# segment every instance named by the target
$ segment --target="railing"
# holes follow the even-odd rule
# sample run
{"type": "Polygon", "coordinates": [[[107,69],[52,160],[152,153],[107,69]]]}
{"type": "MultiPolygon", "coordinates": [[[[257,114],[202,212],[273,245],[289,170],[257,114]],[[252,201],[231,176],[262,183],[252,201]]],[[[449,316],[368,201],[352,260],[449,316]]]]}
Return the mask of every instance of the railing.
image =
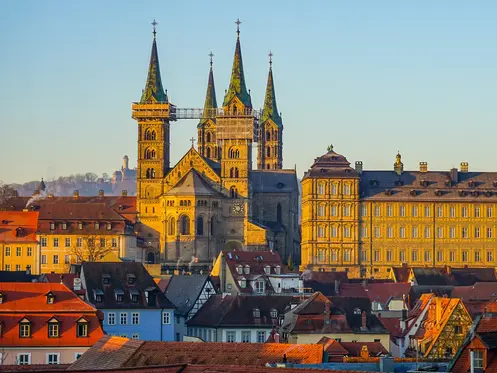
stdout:
{"type": "Polygon", "coordinates": [[[157,103],[143,104],[134,102],[132,106],[132,111],[141,117],[146,116],[167,117],[172,120],[185,119],[204,119],[220,117],[239,118],[253,118],[257,121],[261,115],[261,110],[251,109],[249,108],[242,111],[232,110],[225,110],[222,108],[204,109],[196,108],[180,108],[168,103],[157,103]]]}

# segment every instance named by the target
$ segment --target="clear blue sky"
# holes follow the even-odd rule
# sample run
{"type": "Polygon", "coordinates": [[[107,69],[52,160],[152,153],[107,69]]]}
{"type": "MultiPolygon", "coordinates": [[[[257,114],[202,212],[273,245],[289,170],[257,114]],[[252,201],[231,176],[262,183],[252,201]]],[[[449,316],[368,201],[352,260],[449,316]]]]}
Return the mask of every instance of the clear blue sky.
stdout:
{"type": "MultiPolygon", "coordinates": [[[[273,67],[278,105],[284,120],[284,165],[291,169],[296,164],[300,176],[331,143],[352,162],[362,160],[366,169],[391,169],[398,149],[402,152],[405,167],[417,169],[419,161],[427,161],[430,169],[447,169],[467,160],[472,170],[497,170],[497,2],[493,0],[383,1],[209,1],[33,1],[3,1],[0,16],[0,120],[2,131],[0,149],[0,181],[13,182],[55,177],[81,172],[109,173],[120,167],[122,155],[128,154],[132,165],[136,164],[137,125],[131,118],[131,102],[139,99],[145,82],[152,38],[150,22],[155,17],[159,23],[157,36],[163,81],[172,102],[179,107],[202,107],[208,75],[208,52],[213,51],[218,104],[228,84],[235,42],[235,19],[241,18],[241,39],[247,85],[251,89],[254,107],[262,106],[267,74],[269,49],[275,54],[273,67]]],[[[172,164],[178,161],[190,145],[189,138],[196,134],[196,122],[180,121],[172,125],[172,164]]]]}

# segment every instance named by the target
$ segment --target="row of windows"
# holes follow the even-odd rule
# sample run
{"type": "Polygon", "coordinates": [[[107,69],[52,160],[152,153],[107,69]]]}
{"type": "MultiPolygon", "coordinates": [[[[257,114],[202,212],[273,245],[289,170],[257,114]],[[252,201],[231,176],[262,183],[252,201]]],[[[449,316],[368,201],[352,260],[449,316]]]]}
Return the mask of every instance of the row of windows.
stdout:
{"type": "MultiPolygon", "coordinates": [[[[494,255],[493,251],[471,250],[461,250],[459,257],[457,251],[451,250],[447,252],[438,250],[436,253],[436,262],[444,262],[447,260],[450,262],[455,262],[459,260],[463,262],[469,262],[471,257],[472,262],[483,262],[484,258],[489,263],[494,261],[494,255]]],[[[432,250],[425,250],[425,251],[413,249],[410,253],[410,258],[408,259],[412,262],[418,262],[422,261],[431,263],[434,260],[432,256],[433,252],[432,250]]],[[[373,250],[373,262],[391,262],[397,259],[393,250],[387,250],[383,253],[379,250],[373,250]]],[[[398,253],[398,262],[407,262],[408,255],[405,250],[400,250],[398,253]]],[[[368,256],[366,251],[361,251],[361,261],[364,262],[368,261],[368,256]]]]}
{"type": "MultiPolygon", "coordinates": [[[[318,226],[317,231],[317,237],[320,238],[324,238],[327,236],[326,233],[327,230],[325,226],[318,226]]],[[[347,238],[351,237],[351,228],[347,226],[343,226],[345,227],[342,227],[342,231],[343,237],[347,238]]],[[[338,227],[334,226],[333,226],[329,229],[330,233],[330,237],[334,237],[332,238],[338,237],[338,227]]]]}
{"type": "MultiPolygon", "coordinates": [[[[60,223],[61,230],[67,230],[70,223],[64,222],[60,223]]],[[[94,222],[93,224],[95,230],[99,230],[101,228],[102,224],[103,223],[98,222],[94,222]]],[[[81,222],[77,222],[76,225],[78,230],[82,230],[84,225],[88,225],[81,222]]],[[[54,222],[50,222],[50,230],[55,230],[57,224],[54,222]]],[[[107,230],[112,230],[112,223],[109,222],[105,224],[107,230]]]]}
{"type": "MultiPolygon", "coordinates": [[[[116,325],[116,313],[110,311],[107,315],[107,324],[110,325],[116,325]]],[[[119,315],[119,324],[122,325],[127,325],[128,323],[128,313],[122,311],[119,315]]],[[[131,325],[139,325],[140,321],[140,314],[137,312],[132,312],[131,315],[131,325]]]]}
{"type": "MultiPolygon", "coordinates": [[[[95,238],[90,238],[76,237],[76,247],[84,247],[82,246],[95,247],[95,238]]],[[[101,238],[97,241],[101,247],[105,247],[109,244],[106,238],[101,238]]],[[[57,236],[52,239],[52,247],[60,247],[60,240],[57,236]]],[[[72,247],[72,238],[66,237],[64,240],[64,247],[72,247]]],[[[48,247],[48,237],[42,237],[40,242],[42,247],[48,247]]],[[[110,242],[112,248],[118,248],[118,238],[112,238],[110,242]]],[[[28,256],[30,256],[29,251],[30,248],[28,248],[28,256]]]]}
{"type": "MultiPolygon", "coordinates": [[[[22,256],[22,247],[16,247],[15,253],[16,251],[16,256],[18,257],[22,256]]],[[[26,255],[28,256],[32,256],[33,254],[33,249],[32,247],[28,247],[26,251],[26,255]]],[[[11,248],[8,246],[6,246],[5,249],[5,256],[11,256],[11,248]]]]}
{"type": "MultiPolygon", "coordinates": [[[[206,200],[197,200],[197,206],[200,207],[207,207],[208,205],[208,201],[206,200]]],[[[188,200],[180,200],[180,206],[186,207],[192,205],[192,202],[188,200]]],[[[170,207],[174,207],[175,205],[175,200],[171,200],[166,202],[166,206],[170,207]]],[[[211,207],[218,207],[219,205],[219,201],[212,201],[211,205],[213,206],[211,207]]],[[[153,212],[155,213],[155,208],[153,208],[153,212]]]]}
{"type": "MultiPolygon", "coordinates": [[[[19,365],[30,365],[31,363],[31,353],[18,353],[16,359],[16,364],[19,365]]],[[[60,353],[47,353],[46,356],[46,364],[52,365],[56,365],[60,364],[60,353]]],[[[80,358],[83,354],[83,352],[76,352],[78,353],[74,353],[74,360],[76,360],[80,358]]],[[[4,360],[4,356],[0,353],[0,356],[2,361],[4,360]]]]}
{"type": "MultiPolygon", "coordinates": [[[[26,317],[19,322],[19,338],[32,338],[32,323],[26,317]]],[[[57,319],[53,318],[48,321],[48,338],[56,338],[60,337],[60,323],[57,319]]],[[[80,318],[76,323],[76,337],[88,337],[88,322],[84,318],[80,318]]]]}
{"type": "MultiPolygon", "coordinates": [[[[342,251],[341,256],[344,262],[350,262],[352,259],[352,250],[350,249],[346,249],[342,251]]],[[[318,261],[322,262],[326,261],[327,254],[326,250],[322,249],[318,249],[317,253],[317,257],[318,261]]],[[[340,254],[339,250],[331,250],[330,253],[330,261],[333,262],[338,262],[339,260],[340,254]]]]}
{"type": "MultiPolygon", "coordinates": [[[[319,183],[317,187],[317,191],[318,195],[325,195],[327,191],[326,184],[324,183],[319,183]]],[[[340,184],[338,183],[332,183],[330,188],[329,194],[333,195],[337,195],[339,190],[340,184]]],[[[346,195],[350,195],[352,190],[350,184],[343,184],[343,194],[346,195]]]]}
{"type": "MultiPolygon", "coordinates": [[[[319,217],[323,217],[326,216],[326,205],[321,203],[318,207],[318,211],[317,212],[319,217]]],[[[343,216],[351,216],[351,206],[347,205],[345,205],[342,210],[343,216]]],[[[332,216],[338,216],[338,210],[337,206],[333,205],[329,208],[330,214],[332,216]]]]}
{"type": "MultiPolygon", "coordinates": [[[[177,230],[179,234],[184,235],[188,235],[192,234],[190,225],[190,218],[185,215],[180,218],[178,222],[180,226],[177,226],[176,218],[172,217],[168,220],[168,235],[175,235],[177,230]]],[[[204,218],[199,216],[196,220],[196,231],[195,233],[198,237],[204,235],[204,218]]],[[[210,234],[214,236],[214,218],[211,218],[210,223],[210,234]]]]}
{"type": "MultiPolygon", "coordinates": [[[[60,264],[59,255],[56,254],[52,256],[52,264],[56,265],[60,264]]],[[[41,257],[41,264],[43,265],[47,265],[48,263],[46,254],[42,254],[41,257]]],[[[71,256],[69,255],[64,255],[64,264],[71,264],[71,256]]]]}
{"type": "MultiPolygon", "coordinates": [[[[489,206],[485,208],[478,206],[471,208],[465,206],[461,207],[460,216],[456,214],[457,211],[455,206],[450,206],[447,217],[456,218],[454,217],[461,217],[466,218],[471,216],[477,218],[483,217],[492,218],[493,216],[493,207],[489,206]],[[486,210],[486,215],[483,214],[486,210]]],[[[410,216],[415,217],[421,217],[422,212],[424,217],[432,217],[432,206],[412,206],[410,210],[410,216]]],[[[398,216],[404,217],[407,216],[407,211],[406,206],[402,205],[398,206],[398,215],[394,214],[394,205],[386,205],[385,212],[385,216],[389,217],[398,216]]],[[[382,210],[381,206],[377,205],[373,209],[373,215],[376,217],[382,217],[382,210]]],[[[436,217],[445,217],[443,205],[436,207],[436,217]]],[[[368,206],[362,205],[360,209],[360,215],[364,217],[368,215],[368,206]]]]}
{"type": "MultiPolygon", "coordinates": [[[[489,227],[476,227],[472,230],[473,234],[470,236],[470,229],[466,227],[455,227],[444,228],[442,227],[436,227],[436,238],[493,238],[493,228],[489,227]]],[[[432,238],[432,228],[428,227],[420,228],[415,226],[411,228],[409,237],[408,235],[406,227],[399,227],[399,237],[402,238],[432,238]]],[[[382,238],[382,232],[380,227],[373,227],[373,234],[374,238],[382,238]]],[[[386,227],[386,238],[394,238],[394,228],[390,226],[386,227]]],[[[368,238],[368,227],[360,227],[360,238],[368,238]]],[[[332,231],[333,233],[333,226],[332,231]]]]}

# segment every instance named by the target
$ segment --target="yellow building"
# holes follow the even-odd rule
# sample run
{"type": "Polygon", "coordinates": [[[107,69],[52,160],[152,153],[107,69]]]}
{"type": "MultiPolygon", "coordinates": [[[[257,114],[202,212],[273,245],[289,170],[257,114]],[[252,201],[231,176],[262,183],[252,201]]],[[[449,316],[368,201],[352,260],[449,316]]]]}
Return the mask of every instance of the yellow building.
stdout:
{"type": "Polygon", "coordinates": [[[300,239],[298,228],[298,186],[295,170],[282,170],[282,122],[276,106],[271,59],[263,112],[253,109],[251,98],[245,82],[239,33],[238,29],[230,84],[220,109],[217,105],[211,54],[209,77],[204,109],[180,109],[171,104],[163,88],[160,72],[155,29],[147,81],[140,100],[132,105],[132,115],[138,124],[137,206],[141,221],[140,233],[148,242],[156,260],[174,265],[210,265],[221,249],[256,250],[276,249],[286,261],[289,255],[298,260],[300,239]],[[193,147],[174,165],[170,163],[170,124],[178,119],[198,119],[198,150],[193,147]],[[252,170],[252,148],[257,141],[264,150],[258,152],[258,170],[252,170]]]}
{"type": "Polygon", "coordinates": [[[497,241],[495,237],[497,225],[497,173],[481,172],[470,172],[467,162],[461,163],[461,168],[448,171],[428,171],[427,162],[421,162],[419,171],[405,171],[399,153],[391,171],[364,171],[362,162],[356,162],[354,170],[348,161],[330,147],[328,153],[318,158],[302,179],[302,267],[325,271],[349,271],[349,277],[369,277],[386,278],[392,266],[410,265],[416,267],[496,267],[497,241]]]}
{"type": "Polygon", "coordinates": [[[0,268],[4,271],[25,271],[30,270],[32,274],[40,274],[40,256],[39,243],[36,235],[38,219],[38,212],[24,212],[2,211],[0,215],[0,268]]]}

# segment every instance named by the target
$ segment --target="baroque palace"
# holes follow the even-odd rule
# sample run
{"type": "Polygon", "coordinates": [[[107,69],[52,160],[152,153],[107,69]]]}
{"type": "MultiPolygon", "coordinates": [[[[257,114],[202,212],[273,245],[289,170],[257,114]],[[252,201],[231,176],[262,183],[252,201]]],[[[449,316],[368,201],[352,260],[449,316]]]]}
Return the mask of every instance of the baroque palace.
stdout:
{"type": "Polygon", "coordinates": [[[246,86],[241,51],[239,23],[237,20],[237,37],[230,83],[221,107],[217,106],[211,55],[210,68],[204,109],[180,109],[170,103],[161,79],[154,21],[153,42],[147,80],[140,101],[132,104],[132,116],[138,123],[137,207],[141,229],[141,234],[163,262],[180,265],[186,263],[211,263],[221,249],[254,250],[276,249],[286,259],[299,260],[300,240],[298,225],[298,183],[295,169],[283,170],[283,122],[277,110],[273,79],[271,54],[265,99],[262,111],[254,110],[250,93],[246,86]],[[175,165],[171,165],[170,152],[170,124],[178,119],[198,119],[198,151],[193,145],[175,165]],[[253,144],[258,143],[257,170],[252,170],[253,144]]]}
{"type": "Polygon", "coordinates": [[[404,265],[415,267],[495,267],[497,250],[497,172],[470,172],[468,162],[462,162],[459,169],[454,168],[448,171],[429,171],[427,162],[421,162],[418,171],[405,171],[399,153],[391,170],[377,171],[363,171],[363,162],[357,161],[354,169],[344,156],[336,153],[330,145],[327,153],[317,158],[302,180],[302,268],[324,271],[348,271],[350,277],[367,277],[382,278],[389,277],[392,268],[404,265]]]}

